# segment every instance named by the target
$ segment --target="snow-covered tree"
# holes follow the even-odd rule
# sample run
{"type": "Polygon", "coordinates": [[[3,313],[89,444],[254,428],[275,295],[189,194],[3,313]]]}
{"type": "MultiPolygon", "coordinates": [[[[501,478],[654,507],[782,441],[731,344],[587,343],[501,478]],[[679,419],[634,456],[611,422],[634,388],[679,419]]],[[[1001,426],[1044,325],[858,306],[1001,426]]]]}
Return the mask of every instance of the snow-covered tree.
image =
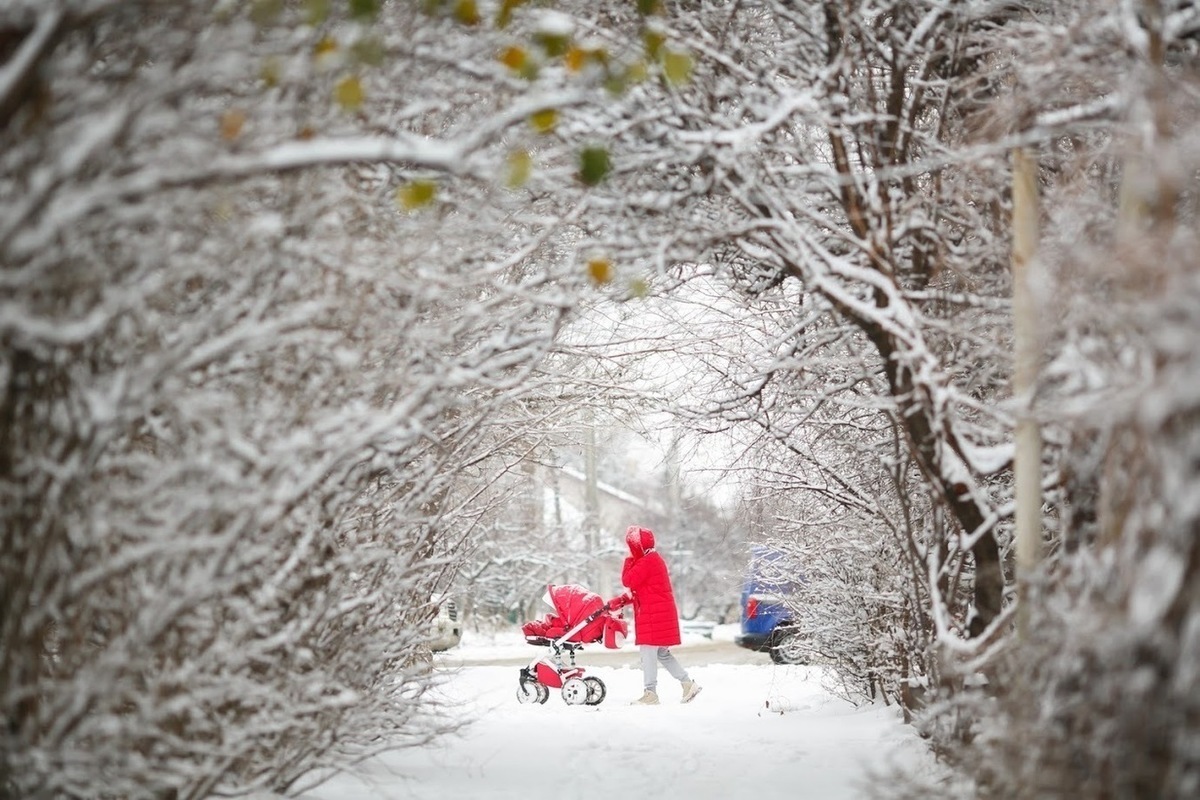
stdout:
{"type": "Polygon", "coordinates": [[[1200,15],[1192,2],[1138,2],[1121,4],[1063,3],[1018,15],[1011,24],[1007,125],[1036,146],[1044,201],[1039,285],[1046,359],[1034,404],[1037,415],[1064,447],[1055,464],[1046,525],[1049,561],[1039,573],[1025,576],[1032,587],[1027,632],[990,665],[996,688],[992,697],[968,697],[930,718],[930,728],[985,796],[1056,797],[1068,791],[1098,797],[1188,797],[1200,789],[1196,656],[1199,579],[1196,528],[1196,363],[1191,343],[1197,335],[1196,191],[1198,85],[1195,72],[1200,15]],[[950,720],[967,718],[967,746],[941,734],[950,720]]]}
{"type": "Polygon", "coordinates": [[[527,149],[545,138],[555,106],[577,102],[590,85],[562,69],[524,78],[495,56],[531,32],[478,31],[464,8],[431,12],[395,4],[136,2],[10,2],[0,14],[0,507],[0,795],[88,796],[101,786],[114,795],[176,797],[300,790],[314,768],[343,765],[382,747],[421,741],[445,726],[428,708],[423,625],[479,514],[479,496],[520,445],[520,427],[538,418],[522,405],[563,317],[588,278],[581,268],[553,281],[555,268],[574,266],[550,248],[560,218],[543,216],[536,193],[563,177],[546,169],[520,194],[527,149]]]}
{"type": "MultiPolygon", "coordinates": [[[[607,17],[664,67],[664,80],[635,86],[594,134],[614,155],[607,191],[591,202],[594,246],[616,264],[612,298],[632,302],[647,291],[673,295],[716,277],[737,290],[714,298],[709,306],[737,327],[756,317],[753,330],[722,353],[710,328],[686,327],[674,344],[709,367],[713,419],[760,432],[763,452],[792,452],[765,459],[798,506],[784,527],[786,540],[841,516],[853,521],[823,543],[812,535],[809,554],[836,565],[854,560],[830,585],[881,592],[883,605],[849,613],[830,604],[828,617],[860,626],[852,642],[834,647],[843,656],[878,644],[877,618],[932,670],[936,643],[956,684],[976,668],[996,669],[994,647],[1009,635],[1011,448],[1014,405],[1010,393],[1009,150],[1032,143],[1051,191],[1044,262],[1077,265],[1061,279],[1084,281],[1083,302],[1043,298],[1043,309],[1062,309],[1046,339],[1053,366],[1041,394],[1062,381],[1064,406],[1074,408],[1089,372],[1073,354],[1082,345],[1114,358],[1098,372],[1135,387],[1149,360],[1127,360],[1125,340],[1137,328],[1095,296],[1084,253],[1110,260],[1117,197],[1158,224],[1190,209],[1188,143],[1172,133],[1189,129],[1187,75],[1194,25],[1192,4],[1136,3],[1105,9],[1013,3],[761,4],[643,4],[644,17],[607,17]],[[1130,112],[1145,144],[1130,155],[1116,123],[1130,112]],[[1170,172],[1155,168],[1145,153],[1166,147],[1170,172]],[[1154,64],[1151,70],[1131,69],[1130,54],[1154,64]],[[1066,31],[1087,32],[1070,48],[1066,31]]],[[[1047,544],[1090,541],[1097,533],[1098,468],[1108,435],[1052,413],[1040,398],[1036,410],[1047,424],[1047,544]]],[[[904,660],[899,646],[886,646],[862,662],[861,679],[904,660]]],[[[918,671],[897,673],[889,691],[923,688],[918,671]]],[[[1172,262],[1134,238],[1156,264],[1172,262]]],[[[1155,235],[1172,242],[1177,227],[1159,227],[1155,235]]]]}
{"type": "MultiPolygon", "coordinates": [[[[893,586],[912,603],[918,652],[941,636],[950,643],[1003,630],[1006,583],[1004,563],[1009,513],[1008,305],[1009,285],[1005,203],[1006,149],[976,141],[987,104],[990,61],[972,46],[975,35],[1003,23],[1007,11],[988,3],[764,4],[643,4],[642,15],[606,16],[614,34],[641,41],[647,61],[661,64],[661,77],[634,85],[600,116],[593,135],[613,155],[610,179],[589,199],[591,247],[612,261],[611,298],[635,307],[646,294],[676,300],[672,333],[652,347],[674,349],[691,385],[686,395],[661,392],[703,429],[744,426],[750,464],[775,470],[777,490],[790,493],[796,505],[771,532],[787,540],[828,525],[830,513],[853,518],[854,552],[875,553],[877,572],[895,575],[897,552],[913,559],[893,586]]],[[[841,617],[862,622],[858,635],[869,635],[878,610],[841,617]]],[[[635,344],[617,347],[626,363],[644,353],[635,344]]],[[[913,675],[901,675],[888,691],[897,694],[913,675]]]]}
{"type": "MultiPolygon", "coordinates": [[[[578,552],[547,527],[541,564],[501,540],[544,508],[522,479],[588,415],[672,411],[699,430],[734,435],[752,471],[748,538],[773,540],[806,575],[811,649],[836,666],[850,693],[936,703],[922,719],[941,748],[978,777],[982,794],[1032,796],[1095,778],[1097,794],[1185,796],[1195,791],[1197,551],[1193,510],[1195,339],[1196,9],[1182,0],[1119,3],[890,0],[869,4],[757,2],[454,3],[17,0],[0,11],[0,701],[0,793],[80,796],[103,784],[115,794],[175,797],[299,790],[312,770],[436,733],[440,723],[425,714],[421,624],[469,550],[477,588],[501,606],[578,552]],[[1019,144],[1037,158],[1045,201],[1039,275],[1047,363],[1031,408],[1045,428],[1045,572],[1014,577],[1008,557],[1013,500],[1011,371],[1009,151],[1019,144]],[[1030,582],[1032,636],[1010,639],[1013,577],[1030,582]],[[1023,759],[1012,738],[1039,742],[1040,759],[1023,759]],[[964,689],[984,673],[989,695],[964,689]]],[[[668,502],[684,592],[718,576],[702,553],[731,554],[714,508],[668,502]]]]}

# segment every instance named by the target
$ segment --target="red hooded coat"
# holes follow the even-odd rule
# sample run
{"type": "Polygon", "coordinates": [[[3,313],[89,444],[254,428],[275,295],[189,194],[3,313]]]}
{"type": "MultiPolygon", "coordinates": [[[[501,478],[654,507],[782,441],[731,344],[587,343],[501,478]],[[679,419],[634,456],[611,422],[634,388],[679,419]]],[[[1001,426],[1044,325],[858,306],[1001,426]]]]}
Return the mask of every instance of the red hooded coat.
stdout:
{"type": "Polygon", "coordinates": [[[622,583],[630,589],[633,599],[636,644],[664,647],[679,645],[681,640],[677,607],[665,561],[654,549],[654,536],[650,530],[636,526],[629,526],[625,539],[632,555],[625,560],[622,572],[622,583]]]}

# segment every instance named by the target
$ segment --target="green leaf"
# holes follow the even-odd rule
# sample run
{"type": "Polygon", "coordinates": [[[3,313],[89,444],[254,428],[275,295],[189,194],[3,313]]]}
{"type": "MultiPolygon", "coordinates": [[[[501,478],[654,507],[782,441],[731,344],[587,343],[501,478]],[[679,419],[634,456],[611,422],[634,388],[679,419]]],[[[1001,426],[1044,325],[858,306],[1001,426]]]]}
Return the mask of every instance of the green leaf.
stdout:
{"type": "Polygon", "coordinates": [[[279,16],[283,9],[283,0],[254,0],[250,10],[250,15],[251,19],[256,25],[265,26],[274,22],[279,16]]]}
{"type": "Polygon", "coordinates": [[[351,47],[351,53],[357,62],[370,66],[378,66],[383,63],[385,54],[383,42],[378,36],[367,36],[355,42],[351,47]]]}
{"type": "Polygon", "coordinates": [[[534,34],[534,38],[539,44],[548,57],[555,58],[562,56],[566,54],[571,44],[571,37],[563,34],[540,32],[534,34]]]}
{"type": "Polygon", "coordinates": [[[305,0],[304,5],[304,17],[305,23],[311,26],[318,26],[326,20],[330,12],[330,4],[329,0],[305,0]]]}
{"type": "Polygon", "coordinates": [[[283,71],[283,67],[278,57],[274,56],[270,56],[263,60],[260,70],[260,78],[267,87],[276,87],[280,82],[283,71]]]}
{"type": "Polygon", "coordinates": [[[496,23],[497,27],[502,28],[506,27],[511,21],[513,12],[518,6],[522,5],[525,0],[502,0],[500,7],[497,14],[496,23]]]}
{"type": "Polygon", "coordinates": [[[645,62],[640,60],[627,65],[622,71],[610,72],[606,78],[604,86],[613,95],[621,95],[631,86],[645,81],[648,76],[648,69],[645,62]]]}
{"type": "Polygon", "coordinates": [[[600,183],[606,177],[610,170],[610,163],[608,151],[602,147],[588,147],[581,151],[579,161],[579,178],[586,186],[594,186],[600,183]]]}
{"type": "Polygon", "coordinates": [[[647,56],[652,60],[657,60],[660,52],[665,41],[665,36],[660,32],[648,28],[642,31],[642,37],[647,56]]]}
{"type": "Polygon", "coordinates": [[[362,20],[372,20],[377,16],[380,6],[380,0],[349,0],[349,13],[352,18],[362,20]]]}
{"type": "Polygon", "coordinates": [[[523,79],[529,81],[535,80],[538,76],[540,68],[536,60],[531,58],[526,60],[518,72],[519,76],[523,79]]]}

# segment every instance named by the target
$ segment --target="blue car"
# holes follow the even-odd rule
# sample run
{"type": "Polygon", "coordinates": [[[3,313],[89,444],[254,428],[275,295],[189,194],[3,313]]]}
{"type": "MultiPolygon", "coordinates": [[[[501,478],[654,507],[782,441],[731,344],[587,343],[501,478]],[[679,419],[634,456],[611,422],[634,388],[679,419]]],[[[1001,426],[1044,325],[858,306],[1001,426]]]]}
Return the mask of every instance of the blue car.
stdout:
{"type": "Polygon", "coordinates": [[[752,551],[751,564],[742,588],[741,603],[741,633],[733,638],[736,645],[753,650],[768,653],[773,662],[780,664],[802,663],[804,656],[804,644],[791,601],[795,583],[782,575],[782,555],[766,547],[755,547],[752,551]]]}

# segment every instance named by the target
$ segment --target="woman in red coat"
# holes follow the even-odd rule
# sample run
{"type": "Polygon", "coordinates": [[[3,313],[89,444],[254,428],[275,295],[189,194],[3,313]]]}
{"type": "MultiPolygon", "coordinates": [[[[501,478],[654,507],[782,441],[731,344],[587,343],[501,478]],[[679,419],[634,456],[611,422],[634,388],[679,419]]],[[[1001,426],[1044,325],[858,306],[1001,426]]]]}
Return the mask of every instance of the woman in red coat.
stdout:
{"type": "Polygon", "coordinates": [[[670,647],[681,643],[678,612],[665,560],[654,549],[654,535],[649,529],[631,525],[626,531],[626,540],[631,555],[625,560],[622,572],[622,583],[630,590],[634,612],[635,639],[640,651],[646,693],[633,704],[659,704],[656,691],[657,667],[660,662],[672,676],[681,682],[683,693],[681,702],[688,703],[699,693],[700,687],[692,680],[670,651],[670,647]]]}

